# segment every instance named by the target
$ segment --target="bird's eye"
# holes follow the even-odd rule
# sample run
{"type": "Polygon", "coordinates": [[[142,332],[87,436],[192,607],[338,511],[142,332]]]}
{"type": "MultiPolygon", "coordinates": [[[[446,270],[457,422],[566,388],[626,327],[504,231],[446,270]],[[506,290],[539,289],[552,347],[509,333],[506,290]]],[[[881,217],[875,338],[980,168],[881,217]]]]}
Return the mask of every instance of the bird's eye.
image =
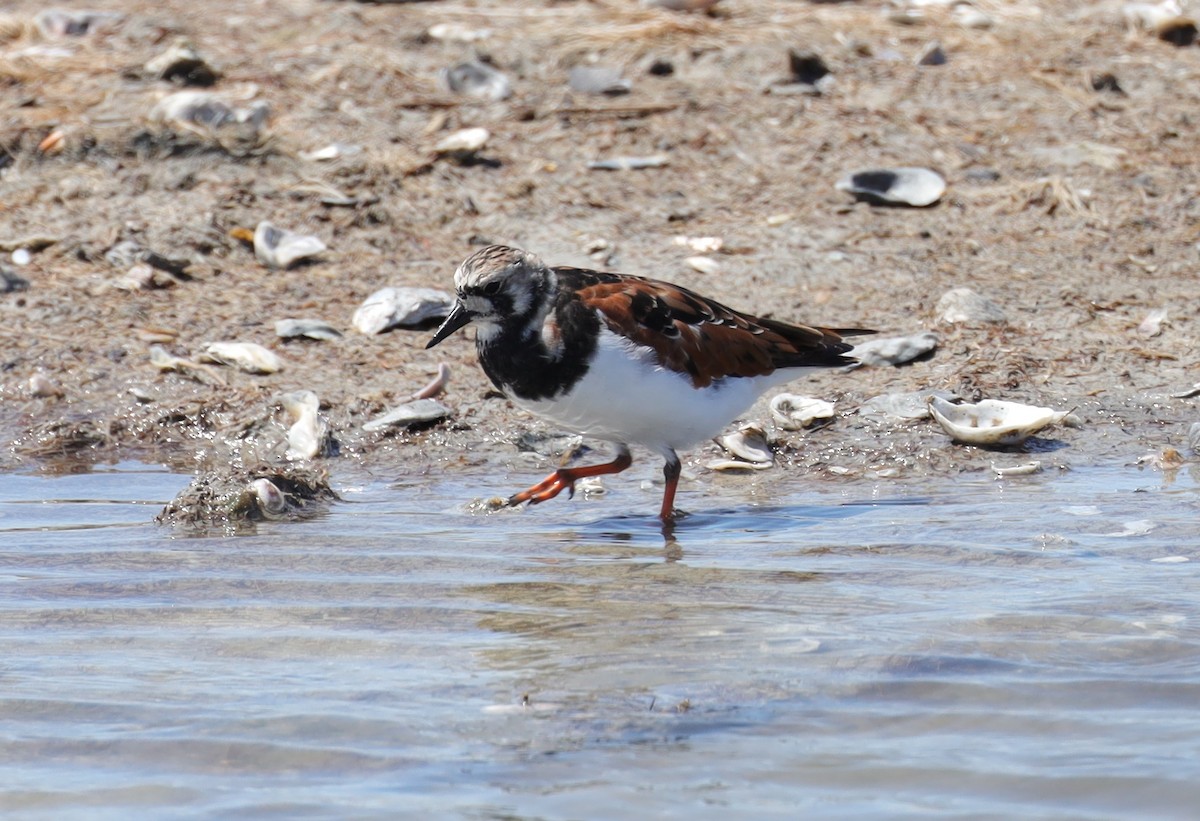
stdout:
{"type": "Polygon", "coordinates": [[[485,285],[483,288],[483,294],[487,296],[495,296],[501,291],[501,282],[498,280],[493,280],[485,285]]]}

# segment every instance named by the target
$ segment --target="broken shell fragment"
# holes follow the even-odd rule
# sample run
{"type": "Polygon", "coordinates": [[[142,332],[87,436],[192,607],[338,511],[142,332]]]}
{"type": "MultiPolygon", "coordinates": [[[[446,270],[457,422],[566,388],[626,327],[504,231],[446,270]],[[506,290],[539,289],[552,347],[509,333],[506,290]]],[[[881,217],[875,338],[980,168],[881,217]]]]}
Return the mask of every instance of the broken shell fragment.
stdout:
{"type": "Polygon", "coordinates": [[[666,156],[661,154],[644,157],[616,157],[590,162],[586,166],[592,170],[614,170],[618,171],[631,170],[637,170],[661,167],[667,165],[669,161],[666,156]]]}
{"type": "Polygon", "coordinates": [[[487,39],[493,32],[489,29],[473,29],[458,23],[439,23],[431,26],[426,33],[428,38],[444,42],[471,43],[487,39]]]}
{"type": "Polygon", "coordinates": [[[784,430],[801,430],[822,419],[828,419],[834,417],[834,405],[828,401],[789,393],[781,393],[773,398],[770,403],[770,413],[775,423],[784,430]]]}
{"type": "Polygon", "coordinates": [[[996,323],[1005,322],[1007,318],[1003,309],[993,301],[968,288],[955,288],[945,293],[939,300],[935,308],[937,321],[950,324],[971,323],[996,323]]]}
{"type": "Polygon", "coordinates": [[[318,340],[332,340],[342,337],[341,332],[329,323],[319,319],[301,318],[289,318],[276,321],[275,326],[276,335],[282,339],[307,338],[318,340]]]}
{"type": "Polygon", "coordinates": [[[447,87],[452,91],[474,97],[495,101],[505,100],[512,95],[511,83],[503,73],[484,63],[475,61],[461,63],[443,71],[442,77],[447,87]]]}
{"type": "Polygon", "coordinates": [[[865,417],[876,417],[886,420],[912,421],[930,417],[928,401],[932,395],[948,401],[955,399],[955,395],[949,392],[926,389],[917,391],[880,395],[872,398],[859,407],[859,415],[865,417]]]}
{"type": "Polygon", "coordinates": [[[946,190],[945,180],[937,173],[928,169],[916,167],[901,167],[900,168],[869,170],[848,174],[836,183],[836,189],[853,194],[856,199],[880,205],[899,205],[917,207],[926,207],[938,201],[946,190]]]}
{"type": "Polygon", "coordinates": [[[446,318],[454,302],[454,296],[445,291],[429,288],[401,287],[385,287],[372,294],[356,311],[352,320],[355,327],[364,334],[378,334],[396,327],[419,327],[425,323],[446,318]]]}
{"type": "Polygon", "coordinates": [[[932,332],[923,332],[908,336],[879,339],[874,339],[855,346],[849,355],[857,359],[862,365],[875,366],[896,366],[910,362],[935,350],[938,343],[937,335],[932,332]]]}
{"type": "Polygon", "coordinates": [[[929,400],[930,411],[936,422],[956,441],[967,444],[999,446],[1017,445],[1047,426],[1061,422],[1070,411],[1054,411],[1053,409],[997,400],[984,400],[975,404],[954,404],[932,395],[929,400]]]}
{"type": "Polygon", "coordinates": [[[1040,472],[1042,468],[1041,461],[1034,460],[1020,465],[1005,467],[998,466],[995,462],[991,463],[991,468],[994,474],[997,479],[1012,476],[1028,475],[1040,472]]]}
{"type": "Polygon", "coordinates": [[[570,69],[568,81],[571,88],[576,91],[591,94],[614,96],[630,93],[632,82],[622,77],[620,70],[611,67],[591,66],[575,66],[570,69]]]}
{"type": "Polygon", "coordinates": [[[168,81],[177,81],[186,86],[211,86],[218,80],[219,74],[205,59],[187,39],[179,38],[168,49],[145,64],[146,71],[157,78],[168,81]]]}
{"type": "Polygon", "coordinates": [[[450,415],[451,410],[441,403],[433,399],[419,399],[400,406],[378,417],[363,424],[362,429],[368,432],[373,432],[393,426],[407,427],[419,424],[436,421],[450,415]]]}
{"type": "Polygon", "coordinates": [[[283,363],[279,356],[263,346],[256,343],[240,342],[219,342],[209,344],[201,356],[202,360],[235,367],[244,372],[252,374],[268,374],[280,371],[283,367],[283,363]]]}
{"type": "Polygon", "coordinates": [[[751,462],[739,460],[727,459],[715,459],[706,463],[706,467],[711,470],[724,472],[729,471],[765,470],[773,467],[773,462],[751,462]]]}
{"type": "Polygon", "coordinates": [[[62,398],[65,394],[58,384],[42,373],[35,373],[30,378],[28,384],[28,389],[30,396],[37,398],[62,398]]]}
{"type": "Polygon", "coordinates": [[[266,266],[276,269],[285,269],[299,261],[323,252],[328,248],[317,236],[299,234],[276,226],[264,220],[257,225],[254,235],[254,249],[256,258],[266,266]]]}
{"type": "Polygon", "coordinates": [[[697,272],[708,275],[714,275],[720,272],[720,264],[711,257],[698,255],[689,257],[684,260],[687,265],[697,272]]]}
{"type": "Polygon", "coordinates": [[[1195,422],[1190,427],[1187,436],[1188,445],[1194,455],[1200,457],[1200,422],[1195,422]]]}
{"type": "Polygon", "coordinates": [[[774,460],[774,454],[770,447],[763,430],[755,426],[747,426],[734,433],[723,435],[716,440],[719,445],[731,454],[739,459],[754,463],[763,463],[770,465],[774,460]]]}
{"type": "Polygon", "coordinates": [[[435,152],[440,155],[450,154],[471,155],[481,150],[490,138],[490,132],[485,128],[478,127],[458,130],[441,139],[435,146],[435,152]]]}
{"type": "Polygon", "coordinates": [[[38,13],[34,19],[34,24],[41,36],[47,39],[53,39],[71,36],[84,36],[94,32],[113,28],[124,19],[124,14],[96,11],[56,9],[47,9],[38,13]]]}

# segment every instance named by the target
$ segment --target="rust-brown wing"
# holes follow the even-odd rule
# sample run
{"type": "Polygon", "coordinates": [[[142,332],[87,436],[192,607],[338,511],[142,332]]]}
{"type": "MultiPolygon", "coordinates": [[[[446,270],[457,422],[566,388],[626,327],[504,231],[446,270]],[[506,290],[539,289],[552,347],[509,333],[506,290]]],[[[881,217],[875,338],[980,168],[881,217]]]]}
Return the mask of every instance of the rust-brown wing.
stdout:
{"type": "Polygon", "coordinates": [[[696,387],[706,387],[717,379],[730,376],[747,377],[762,375],[787,367],[829,367],[851,364],[856,360],[842,355],[853,346],[842,341],[842,333],[871,333],[852,329],[840,332],[830,329],[785,323],[744,314],[675,285],[632,276],[571,270],[571,274],[592,274],[579,284],[578,296],[586,306],[598,312],[611,330],[653,350],[662,366],[688,375],[696,387]]]}

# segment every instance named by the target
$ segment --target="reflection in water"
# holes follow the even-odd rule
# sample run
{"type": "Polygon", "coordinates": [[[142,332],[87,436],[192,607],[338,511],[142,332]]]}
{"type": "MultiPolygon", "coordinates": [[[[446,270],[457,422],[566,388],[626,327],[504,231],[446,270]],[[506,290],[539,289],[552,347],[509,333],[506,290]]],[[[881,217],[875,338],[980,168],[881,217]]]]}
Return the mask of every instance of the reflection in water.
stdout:
{"type": "Polygon", "coordinates": [[[445,502],[467,495],[459,486],[342,488],[346,500],[319,522],[262,525],[252,537],[179,538],[146,522],[186,479],[127,465],[79,477],[3,477],[0,507],[0,806],[18,814],[59,818],[170,812],[225,816],[714,817],[880,816],[1099,817],[1127,814],[1187,817],[1195,803],[1200,663],[1196,480],[1123,470],[878,488],[779,486],[771,506],[729,505],[684,517],[667,539],[652,517],[611,517],[616,490],[604,501],[473,516],[445,502]]]}

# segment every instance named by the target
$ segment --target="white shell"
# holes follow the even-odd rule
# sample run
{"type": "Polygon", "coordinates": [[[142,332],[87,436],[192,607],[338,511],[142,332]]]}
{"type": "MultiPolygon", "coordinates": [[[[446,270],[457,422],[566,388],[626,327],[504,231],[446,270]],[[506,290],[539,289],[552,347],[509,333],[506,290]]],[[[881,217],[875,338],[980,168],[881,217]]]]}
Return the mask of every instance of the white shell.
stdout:
{"type": "Polygon", "coordinates": [[[385,287],[372,294],[356,311],[353,317],[353,325],[364,334],[377,334],[395,327],[407,327],[418,326],[425,322],[443,319],[448,316],[455,297],[446,291],[428,288],[400,287],[385,287]]]}
{"type": "Polygon", "coordinates": [[[275,321],[275,331],[277,336],[284,339],[303,337],[320,340],[333,340],[341,337],[342,333],[329,323],[322,320],[309,318],[288,318],[275,321]]]}
{"type": "Polygon", "coordinates": [[[448,416],[451,412],[449,408],[433,399],[420,399],[400,406],[379,417],[369,421],[362,426],[363,430],[370,432],[384,429],[390,426],[408,426],[424,422],[434,421],[448,416]]]}
{"type": "Polygon", "coordinates": [[[906,205],[917,207],[925,207],[938,201],[946,190],[945,180],[938,174],[928,169],[916,167],[899,167],[868,170],[850,173],[837,182],[835,188],[853,194],[856,198],[879,204],[906,205]]]}
{"type": "Polygon", "coordinates": [[[445,42],[471,43],[487,39],[493,32],[489,29],[473,29],[458,23],[439,23],[431,26],[426,33],[429,38],[445,42]]]}
{"type": "Polygon", "coordinates": [[[720,271],[720,264],[715,260],[707,256],[692,256],[685,259],[685,262],[694,270],[700,273],[710,275],[714,275],[720,271]]]}
{"type": "Polygon", "coordinates": [[[781,393],[773,398],[770,403],[770,412],[775,423],[781,428],[787,430],[799,430],[807,427],[817,420],[834,417],[834,405],[828,401],[789,393],[781,393]]]}
{"type": "Polygon", "coordinates": [[[706,467],[711,470],[718,471],[735,471],[766,470],[773,466],[773,462],[750,462],[738,460],[726,459],[716,459],[707,463],[706,467]]]}
{"type": "Polygon", "coordinates": [[[931,396],[937,396],[946,400],[954,399],[955,395],[949,392],[926,389],[912,392],[879,395],[868,400],[858,409],[861,417],[878,417],[908,421],[924,419],[930,416],[928,401],[931,396]]]}
{"type": "Polygon", "coordinates": [[[164,97],[151,109],[150,119],[157,122],[174,123],[187,127],[214,130],[230,124],[249,124],[256,128],[262,127],[270,115],[270,106],[264,101],[255,101],[246,107],[236,108],[216,93],[201,91],[181,91],[164,97]]]}
{"type": "Polygon", "coordinates": [[[998,304],[968,288],[955,288],[945,293],[939,300],[935,308],[937,321],[950,324],[967,323],[994,323],[1005,322],[1007,317],[1004,311],[998,304]]]}
{"type": "Polygon", "coordinates": [[[675,245],[689,248],[699,254],[709,254],[721,251],[724,245],[723,238],[711,236],[703,237],[676,236],[673,241],[675,245]]]}
{"type": "Polygon", "coordinates": [[[281,395],[280,401],[286,411],[296,420],[287,433],[288,449],[285,455],[288,460],[310,459],[320,454],[328,437],[328,423],[319,416],[319,398],[315,392],[308,390],[301,390],[281,395]]]}
{"type": "Polygon", "coordinates": [[[327,249],[325,243],[316,236],[299,234],[276,226],[264,220],[257,225],[254,236],[254,247],[256,258],[266,266],[276,269],[284,269],[303,259],[319,254],[327,249]]]}
{"type": "Polygon", "coordinates": [[[56,383],[43,373],[35,373],[30,378],[28,384],[28,389],[30,396],[38,398],[46,398],[53,397],[60,398],[64,396],[64,392],[56,383]]]}
{"type": "Polygon", "coordinates": [[[468,95],[493,101],[500,101],[506,99],[512,95],[511,83],[503,73],[492,67],[480,62],[474,61],[461,63],[443,71],[442,76],[443,81],[450,90],[468,95]]]}
{"type": "Polygon", "coordinates": [[[268,374],[280,371],[284,364],[278,355],[258,343],[238,342],[218,342],[209,344],[201,356],[202,360],[236,367],[244,372],[254,374],[268,374]]]}
{"type": "Polygon", "coordinates": [[[995,400],[985,400],[975,404],[953,404],[936,396],[930,396],[929,403],[931,414],[941,427],[956,441],[968,444],[989,445],[1014,445],[1019,444],[1046,426],[1060,422],[1068,415],[1069,411],[1058,412],[1053,409],[995,400]]]}
{"type": "Polygon", "coordinates": [[[576,66],[569,69],[568,84],[573,90],[584,93],[610,95],[627,94],[631,89],[632,85],[631,81],[623,77],[619,69],[605,66],[576,66]]]}
{"type": "Polygon", "coordinates": [[[266,478],[259,478],[250,483],[249,490],[255,497],[264,513],[277,515],[284,513],[287,507],[286,496],[276,485],[266,478]]]}
{"type": "Polygon", "coordinates": [[[855,346],[849,355],[857,359],[861,364],[872,366],[900,365],[911,361],[936,349],[938,342],[938,336],[932,332],[923,332],[907,336],[873,339],[855,346]]]}
{"type": "Polygon", "coordinates": [[[765,433],[760,428],[753,426],[747,426],[734,433],[723,435],[716,440],[719,445],[734,456],[751,463],[770,465],[774,460],[774,454],[767,441],[765,433]]]}
{"type": "Polygon", "coordinates": [[[1041,461],[1034,460],[1020,465],[1005,467],[1001,467],[994,463],[991,464],[992,471],[997,478],[1001,478],[1011,476],[1028,475],[1041,472],[1041,461]]]}
{"type": "Polygon", "coordinates": [[[435,152],[439,154],[472,154],[482,149],[490,138],[490,133],[486,128],[476,127],[458,130],[448,135],[438,142],[435,147],[435,152]]]}
{"type": "Polygon", "coordinates": [[[1159,335],[1162,331],[1163,322],[1167,320],[1168,312],[1164,307],[1150,312],[1137,328],[1137,333],[1141,336],[1147,338],[1151,338],[1159,335]]]}

